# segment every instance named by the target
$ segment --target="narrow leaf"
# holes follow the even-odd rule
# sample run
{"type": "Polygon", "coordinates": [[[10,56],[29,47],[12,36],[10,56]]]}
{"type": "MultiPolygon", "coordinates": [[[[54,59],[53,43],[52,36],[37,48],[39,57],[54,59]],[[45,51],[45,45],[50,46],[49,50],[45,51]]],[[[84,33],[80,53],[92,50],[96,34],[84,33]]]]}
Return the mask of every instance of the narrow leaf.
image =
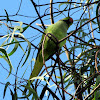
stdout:
{"type": "Polygon", "coordinates": [[[7,79],[11,73],[13,67],[12,66],[10,59],[6,51],[4,48],[0,47],[0,52],[3,53],[5,55],[5,57],[1,55],[0,55],[0,58],[3,58],[9,65],[10,67],[9,75],[7,76],[7,79]],[[5,57],[7,57],[5,58],[5,57]],[[8,58],[6,59],[6,58],[8,58]]]}
{"type": "Polygon", "coordinates": [[[8,81],[5,85],[3,96],[4,99],[6,92],[7,88],[10,84],[8,81]]]}

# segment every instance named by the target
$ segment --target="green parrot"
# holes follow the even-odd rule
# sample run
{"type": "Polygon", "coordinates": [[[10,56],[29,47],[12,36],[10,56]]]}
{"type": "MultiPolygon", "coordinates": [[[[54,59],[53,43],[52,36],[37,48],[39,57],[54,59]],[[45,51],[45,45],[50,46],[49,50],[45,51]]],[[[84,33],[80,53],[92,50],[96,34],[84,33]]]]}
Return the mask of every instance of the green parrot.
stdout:
{"type": "MultiPolygon", "coordinates": [[[[46,28],[47,29],[43,32],[46,33],[42,35],[42,38],[40,43],[41,43],[40,47],[38,48],[40,48],[37,55],[33,70],[31,74],[29,79],[34,78],[32,77],[37,77],[43,66],[42,50],[42,42],[44,38],[45,34],[50,33],[49,35],[49,38],[47,35],[44,45],[44,60],[47,61],[52,56],[56,53],[57,49],[57,47],[55,43],[54,44],[54,40],[56,43],[56,39],[53,37],[56,37],[58,41],[59,40],[60,40],[64,38],[65,36],[66,38],[68,28],[72,25],[73,21],[74,20],[70,17],[66,17],[66,18],[60,20],[54,24],[53,24],[46,28]],[[50,35],[51,34],[53,34],[53,36],[50,35]]],[[[64,42],[59,43],[59,47],[61,48],[66,42],[66,40],[62,41],[64,42]]],[[[33,82],[32,80],[31,83],[33,82]]]]}
{"type": "MultiPolygon", "coordinates": [[[[63,39],[67,34],[67,32],[68,28],[72,25],[73,21],[74,20],[70,17],[66,17],[66,18],[60,20],[54,24],[53,24],[46,28],[47,29],[43,32],[45,33],[51,33],[52,34],[59,40],[63,39]]],[[[56,47],[57,49],[56,45],[53,40],[51,40],[54,39],[54,37],[50,35],[48,38],[48,35],[46,38],[44,45],[44,57],[45,61],[49,59],[57,50],[56,47]],[[52,39],[50,39],[49,37],[51,37],[52,39]]],[[[43,65],[42,50],[42,46],[40,46],[41,49],[39,51],[37,55],[36,60],[33,71],[32,72],[30,76],[30,79],[34,77],[38,76],[38,75],[41,70],[43,65]]],[[[59,44],[60,49],[66,42],[66,40],[62,42],[59,44]]],[[[42,38],[40,44],[43,40],[45,35],[43,33],[42,38]]]]}

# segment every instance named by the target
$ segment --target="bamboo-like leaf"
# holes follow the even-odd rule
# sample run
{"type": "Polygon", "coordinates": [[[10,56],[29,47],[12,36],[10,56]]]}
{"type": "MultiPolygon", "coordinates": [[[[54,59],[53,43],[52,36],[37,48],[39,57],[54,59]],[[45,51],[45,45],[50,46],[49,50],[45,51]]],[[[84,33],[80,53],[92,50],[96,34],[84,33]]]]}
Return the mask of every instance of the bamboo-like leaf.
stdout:
{"type": "Polygon", "coordinates": [[[94,39],[90,39],[87,44],[87,45],[91,42],[95,43],[94,39]]]}
{"type": "Polygon", "coordinates": [[[18,47],[19,43],[16,38],[14,38],[15,42],[16,42],[14,47],[12,51],[8,54],[10,56],[15,53],[18,47]]]}
{"type": "MultiPolygon", "coordinates": [[[[13,49],[8,55],[9,56],[13,55],[16,51],[18,47],[19,43],[17,40],[17,39],[14,38],[15,42],[12,42],[5,45],[1,45],[3,46],[1,47],[13,44],[15,44],[14,48],[13,49]]],[[[24,41],[19,41],[22,42],[26,42],[24,41]]],[[[5,55],[4,57],[6,57],[5,55]]]]}
{"type": "Polygon", "coordinates": [[[64,79],[64,83],[68,82],[70,80],[72,76],[70,75],[69,75],[64,79]]]}
{"type": "MultiPolygon", "coordinates": [[[[94,95],[94,99],[96,100],[100,100],[100,89],[98,87],[97,91],[95,91],[94,95]]],[[[95,87],[99,85],[100,83],[100,75],[98,75],[96,81],[96,86],[95,87]]]]}
{"type": "Polygon", "coordinates": [[[6,92],[7,88],[10,84],[8,81],[5,85],[3,96],[4,99],[6,92]]]}
{"type": "Polygon", "coordinates": [[[28,51],[27,56],[25,53],[26,57],[21,67],[25,64],[30,54],[31,48],[31,43],[24,37],[25,36],[20,33],[16,33],[14,34],[18,34],[20,38],[20,35],[28,44],[28,51]]]}
{"type": "Polygon", "coordinates": [[[99,27],[99,31],[100,31],[100,16],[99,15],[100,15],[100,2],[99,0],[96,10],[96,16],[98,16],[97,19],[97,22],[99,27]]]}
{"type": "Polygon", "coordinates": [[[65,4],[67,5],[69,3],[60,3],[59,6],[59,10],[61,6],[65,4]]]}
{"type": "Polygon", "coordinates": [[[75,83],[71,80],[69,80],[67,85],[65,86],[65,90],[66,89],[70,86],[74,84],[75,83]]]}
{"type": "Polygon", "coordinates": [[[23,32],[23,28],[22,27],[23,23],[21,22],[15,22],[20,24],[20,26],[15,26],[13,31],[15,32],[15,31],[19,30],[21,34],[23,32]]]}
{"type": "Polygon", "coordinates": [[[2,58],[9,64],[10,68],[9,75],[8,74],[7,79],[10,75],[13,67],[11,63],[10,59],[5,49],[1,47],[0,48],[0,52],[5,55],[5,57],[1,55],[0,54],[0,58],[2,58]],[[7,59],[6,60],[6,58],[7,58],[7,59]]]}
{"type": "Polygon", "coordinates": [[[49,86],[50,85],[48,81],[42,76],[36,76],[38,77],[34,77],[30,79],[30,80],[34,81],[32,80],[39,79],[46,82],[49,86]]]}
{"type": "Polygon", "coordinates": [[[23,32],[24,31],[31,25],[27,25],[27,26],[23,28],[23,32]]]}
{"type": "Polygon", "coordinates": [[[29,91],[28,95],[25,96],[26,98],[30,96],[32,94],[33,94],[33,98],[36,100],[40,99],[39,98],[35,90],[31,88],[31,87],[27,85],[28,86],[21,85],[24,87],[28,90],[29,90],[29,91]]]}
{"type": "MultiPolygon", "coordinates": [[[[20,32],[23,32],[22,24],[24,23],[21,22],[17,22],[20,23],[20,26],[16,26],[15,25],[14,30],[12,34],[12,38],[16,40],[14,41],[18,41],[14,38],[14,34],[16,34],[20,37],[22,37],[28,44],[28,48],[29,46],[27,56],[26,53],[24,52],[26,56],[26,57],[21,67],[25,64],[29,56],[31,49],[31,43],[24,37],[25,36],[21,34],[23,33],[18,33],[14,31],[20,30],[20,32]]],[[[16,50],[18,45],[15,47],[15,51],[16,50]]],[[[27,26],[27,28],[28,28],[28,27],[27,26]]]]}
{"type": "Polygon", "coordinates": [[[14,28],[14,32],[15,31],[19,30],[21,34],[22,31],[23,33],[23,28],[20,26],[15,26],[14,28]]]}
{"type": "Polygon", "coordinates": [[[24,38],[28,44],[28,48],[29,46],[28,51],[28,52],[26,56],[26,60],[25,58],[23,65],[22,63],[22,67],[26,62],[30,54],[31,48],[31,44],[28,40],[24,38]]]}

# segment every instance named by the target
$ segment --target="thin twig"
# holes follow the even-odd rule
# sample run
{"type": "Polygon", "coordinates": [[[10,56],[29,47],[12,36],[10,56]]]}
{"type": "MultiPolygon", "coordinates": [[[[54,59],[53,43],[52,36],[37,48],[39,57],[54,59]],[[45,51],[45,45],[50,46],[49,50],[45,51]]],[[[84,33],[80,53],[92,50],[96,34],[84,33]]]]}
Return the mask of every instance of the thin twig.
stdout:
{"type": "Polygon", "coordinates": [[[99,49],[96,53],[95,58],[95,68],[98,74],[100,74],[100,73],[97,67],[97,56],[100,51],[99,49]]]}
{"type": "Polygon", "coordinates": [[[53,3],[52,5],[53,1],[54,0],[50,0],[50,14],[51,24],[55,24],[54,23],[53,17],[54,19],[53,14],[53,3]]]}
{"type": "MultiPolygon", "coordinates": [[[[93,30],[91,21],[90,20],[90,25],[92,36],[93,40],[94,38],[94,34],[92,30],[93,30]]],[[[88,9],[89,19],[91,19],[89,7],[87,5],[88,9]]],[[[95,42],[94,45],[96,45],[95,42]]]]}
{"type": "Polygon", "coordinates": [[[83,100],[87,100],[89,96],[90,96],[100,87],[100,83],[88,96],[83,100]]]}
{"type": "Polygon", "coordinates": [[[69,64],[72,65],[72,64],[69,57],[69,53],[66,45],[63,46],[66,54],[68,61],[69,59],[69,64]]]}
{"type": "Polygon", "coordinates": [[[30,0],[32,3],[38,16],[44,29],[46,29],[42,20],[39,13],[38,14],[38,10],[37,10],[35,2],[32,1],[34,0],[30,0]]]}
{"type": "Polygon", "coordinates": [[[19,8],[15,15],[17,15],[20,10],[22,2],[22,0],[21,0],[19,8]]]}

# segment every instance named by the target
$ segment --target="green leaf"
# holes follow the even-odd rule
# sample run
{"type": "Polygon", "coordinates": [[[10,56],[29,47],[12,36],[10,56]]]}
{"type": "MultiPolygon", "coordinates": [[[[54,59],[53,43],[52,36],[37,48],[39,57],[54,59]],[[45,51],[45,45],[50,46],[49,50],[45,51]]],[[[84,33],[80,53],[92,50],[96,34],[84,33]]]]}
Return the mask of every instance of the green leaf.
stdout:
{"type": "Polygon", "coordinates": [[[81,48],[81,45],[76,45],[78,46],[74,46],[69,49],[71,49],[70,52],[71,52],[77,48],[81,48]]]}
{"type": "MultiPolygon", "coordinates": [[[[15,44],[14,48],[13,49],[8,55],[9,56],[13,55],[16,51],[18,47],[19,43],[16,38],[14,38],[15,42],[7,43],[9,44],[2,45],[2,47],[5,46],[13,44],[15,44]]],[[[22,42],[26,42],[24,41],[19,41],[22,42]]],[[[6,57],[5,55],[4,57],[6,57]]]]}
{"type": "Polygon", "coordinates": [[[25,39],[28,44],[28,52],[26,56],[26,60],[25,58],[23,65],[22,63],[22,67],[26,62],[30,54],[31,48],[31,44],[28,40],[24,38],[24,41],[25,39]]]}
{"type": "Polygon", "coordinates": [[[23,28],[22,27],[23,23],[21,22],[15,22],[20,24],[20,26],[15,26],[14,28],[14,32],[18,30],[19,30],[21,34],[23,32],[23,28]]]}
{"type": "Polygon", "coordinates": [[[23,28],[23,32],[24,31],[31,25],[27,25],[27,26],[23,28]]]}
{"type": "Polygon", "coordinates": [[[0,52],[3,53],[5,55],[5,57],[1,55],[0,55],[0,58],[3,58],[9,64],[10,67],[9,75],[7,77],[8,78],[11,73],[13,67],[12,65],[9,57],[6,51],[4,48],[0,47],[0,52]],[[7,57],[5,58],[5,57],[7,57]]]}
{"type": "Polygon", "coordinates": [[[61,6],[65,4],[67,5],[69,3],[60,3],[59,6],[59,10],[61,6]]]}
{"type": "MultiPolygon", "coordinates": [[[[26,53],[24,52],[25,53],[26,57],[21,67],[25,64],[30,54],[31,48],[31,43],[25,38],[23,34],[19,33],[15,32],[17,33],[13,33],[16,34],[20,37],[24,39],[26,43],[27,41],[28,45],[28,51],[27,56],[26,53]]],[[[19,45],[23,51],[25,50],[20,46],[22,45],[19,45]]],[[[17,50],[17,46],[18,46],[17,44],[16,48],[17,50]]],[[[15,41],[17,41],[16,38],[15,41]]]]}
{"type": "Polygon", "coordinates": [[[34,77],[30,79],[30,80],[34,81],[32,80],[39,79],[46,82],[49,86],[50,85],[48,81],[42,76],[36,76],[38,77],[34,77]]]}
{"type": "Polygon", "coordinates": [[[74,84],[73,80],[69,80],[66,86],[65,85],[65,89],[66,89],[70,86],[74,84]]]}
{"type": "Polygon", "coordinates": [[[97,17],[97,21],[99,29],[100,32],[100,18],[99,14],[100,16],[100,3],[99,1],[96,9],[96,16],[99,16],[99,17],[97,17]]]}
{"type": "Polygon", "coordinates": [[[29,90],[28,96],[27,94],[25,97],[29,97],[32,93],[33,94],[33,98],[36,100],[40,99],[39,98],[35,90],[31,88],[31,87],[27,85],[28,86],[21,85],[24,87],[28,90],[29,90]]]}
{"type": "Polygon", "coordinates": [[[66,83],[70,80],[72,76],[70,75],[69,75],[64,79],[64,83],[66,83]]]}
{"type": "Polygon", "coordinates": [[[10,84],[8,81],[5,85],[3,96],[4,99],[6,92],[7,88],[10,84]]]}
{"type": "Polygon", "coordinates": [[[88,65],[82,65],[84,66],[79,69],[81,75],[83,75],[87,70],[90,66],[88,65]]]}
{"type": "Polygon", "coordinates": [[[88,44],[91,42],[95,43],[94,39],[90,39],[88,42],[88,44]]]}
{"type": "Polygon", "coordinates": [[[14,38],[15,42],[16,42],[14,47],[12,51],[7,55],[10,56],[15,53],[18,47],[19,43],[16,38],[14,38]]]}
{"type": "Polygon", "coordinates": [[[14,32],[15,31],[19,30],[21,32],[19,33],[23,32],[23,30],[22,26],[15,26],[14,28],[14,32]]]}
{"type": "MultiPolygon", "coordinates": [[[[99,88],[95,91],[94,96],[95,100],[100,100],[100,89],[99,88]]],[[[98,75],[96,80],[96,84],[95,87],[99,85],[100,83],[100,75],[98,75]]]]}

